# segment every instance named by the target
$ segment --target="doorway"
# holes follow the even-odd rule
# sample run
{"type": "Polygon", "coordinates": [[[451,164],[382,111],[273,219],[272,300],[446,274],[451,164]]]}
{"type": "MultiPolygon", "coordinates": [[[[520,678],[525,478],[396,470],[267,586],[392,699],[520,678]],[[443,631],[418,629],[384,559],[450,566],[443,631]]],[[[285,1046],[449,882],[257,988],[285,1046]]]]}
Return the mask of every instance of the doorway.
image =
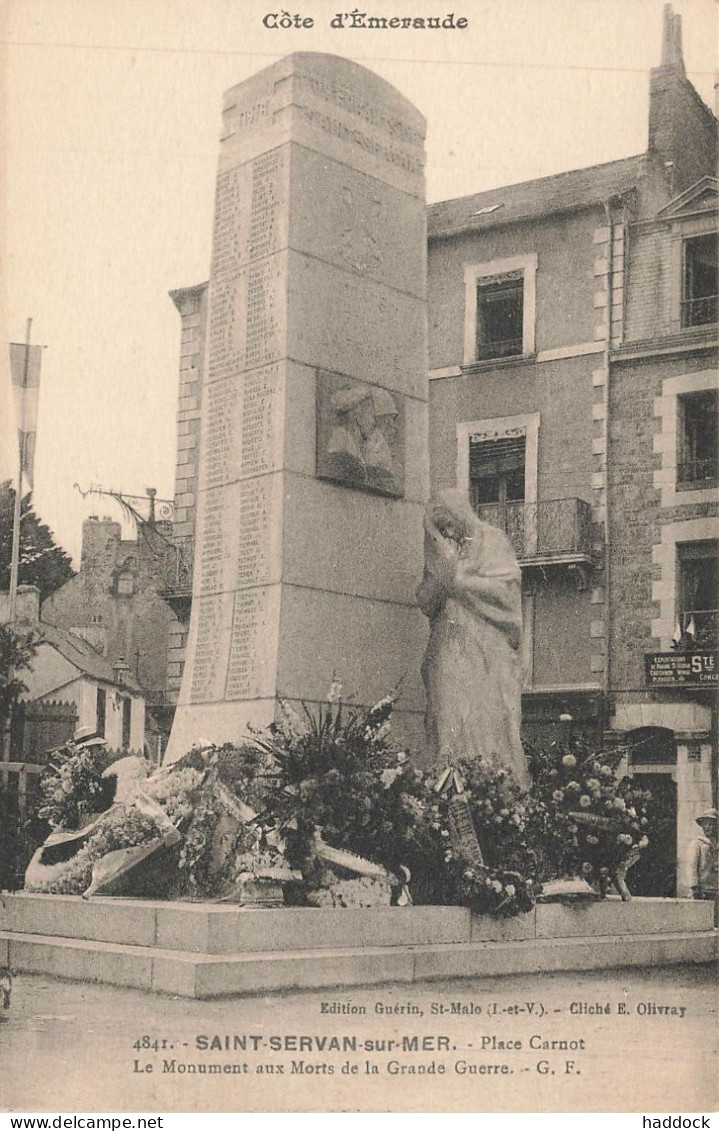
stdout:
{"type": "Polygon", "coordinates": [[[649,845],[629,873],[629,882],[632,893],[637,896],[670,898],[676,896],[677,872],[677,786],[670,773],[635,773],[633,775],[633,784],[651,793],[650,812],[651,829],[649,845]]]}

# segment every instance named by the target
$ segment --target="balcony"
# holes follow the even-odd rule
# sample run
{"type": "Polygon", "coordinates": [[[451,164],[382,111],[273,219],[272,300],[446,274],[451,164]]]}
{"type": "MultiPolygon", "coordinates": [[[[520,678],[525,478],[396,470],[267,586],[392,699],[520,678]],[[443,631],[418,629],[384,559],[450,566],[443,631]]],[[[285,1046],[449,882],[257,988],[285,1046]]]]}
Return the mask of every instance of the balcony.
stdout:
{"type": "Polygon", "coordinates": [[[592,566],[594,562],[591,508],[587,502],[576,497],[530,503],[518,502],[479,505],[476,509],[480,519],[502,530],[507,535],[520,564],[526,568],[549,565],[592,566]]]}
{"type": "Polygon", "coordinates": [[[707,458],[681,462],[677,466],[677,486],[682,487],[701,487],[707,485],[712,486],[719,477],[719,461],[715,455],[707,458]]]}
{"type": "Polygon", "coordinates": [[[715,323],[719,320],[719,295],[713,295],[686,299],[681,302],[681,322],[682,328],[698,327],[715,323]]]}
{"type": "Polygon", "coordinates": [[[158,593],[172,608],[179,619],[186,620],[189,616],[192,594],[194,555],[194,537],[177,538],[166,544],[158,593]]]}

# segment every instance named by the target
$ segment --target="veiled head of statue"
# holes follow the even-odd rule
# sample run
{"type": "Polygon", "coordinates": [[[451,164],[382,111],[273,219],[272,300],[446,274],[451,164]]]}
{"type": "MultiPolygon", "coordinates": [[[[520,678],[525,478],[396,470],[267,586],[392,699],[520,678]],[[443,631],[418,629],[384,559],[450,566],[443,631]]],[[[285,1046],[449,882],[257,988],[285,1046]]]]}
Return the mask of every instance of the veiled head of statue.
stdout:
{"type": "Polygon", "coordinates": [[[428,507],[428,513],[432,522],[442,535],[460,542],[475,536],[479,525],[479,521],[466,498],[458,490],[447,490],[432,498],[428,507]]]}
{"type": "Polygon", "coordinates": [[[464,551],[463,557],[468,557],[497,576],[513,577],[518,582],[520,574],[514,551],[505,533],[495,526],[480,519],[473,510],[467,497],[455,488],[438,493],[431,498],[426,509],[425,525],[429,530],[433,528],[445,538],[453,539],[464,551]]]}

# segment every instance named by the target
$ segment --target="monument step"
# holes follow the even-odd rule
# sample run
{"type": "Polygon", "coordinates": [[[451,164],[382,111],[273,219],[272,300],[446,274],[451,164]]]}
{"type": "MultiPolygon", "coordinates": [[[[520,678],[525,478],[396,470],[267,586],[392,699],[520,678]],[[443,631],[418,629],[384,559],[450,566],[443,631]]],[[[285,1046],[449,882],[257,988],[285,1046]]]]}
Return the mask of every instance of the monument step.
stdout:
{"type": "Polygon", "coordinates": [[[712,906],[709,902],[663,899],[636,899],[623,904],[618,898],[572,907],[555,904],[540,904],[528,914],[505,920],[471,914],[467,908],[429,906],[401,908],[308,909],[304,908],[252,909],[232,905],[98,897],[86,901],[77,896],[56,896],[21,892],[4,894],[0,903],[0,927],[3,931],[214,955],[305,950],[320,947],[381,947],[514,941],[550,938],[705,931],[712,928],[712,906]]]}
{"type": "MultiPolygon", "coordinates": [[[[251,952],[293,951],[323,947],[402,946],[429,943],[469,942],[472,938],[471,915],[467,908],[430,906],[402,908],[387,907],[344,909],[287,908],[261,909],[203,902],[176,902],[104,897],[55,896],[22,892],[3,895],[4,907],[0,907],[0,928],[7,931],[210,954],[233,954],[251,952]]],[[[517,927],[508,921],[488,922],[489,931],[495,939],[516,937],[517,927]]],[[[534,927],[527,924],[519,928],[523,938],[534,927]]]]}
{"type": "Polygon", "coordinates": [[[447,978],[484,977],[521,973],[587,970],[639,965],[657,966],[715,961],[717,957],[717,932],[707,931],[543,939],[502,942],[446,943],[438,945],[336,948],[216,955],[11,932],[0,932],[0,960],[16,972],[40,973],[57,977],[129,987],[199,999],[302,989],[417,982],[447,978]]]}

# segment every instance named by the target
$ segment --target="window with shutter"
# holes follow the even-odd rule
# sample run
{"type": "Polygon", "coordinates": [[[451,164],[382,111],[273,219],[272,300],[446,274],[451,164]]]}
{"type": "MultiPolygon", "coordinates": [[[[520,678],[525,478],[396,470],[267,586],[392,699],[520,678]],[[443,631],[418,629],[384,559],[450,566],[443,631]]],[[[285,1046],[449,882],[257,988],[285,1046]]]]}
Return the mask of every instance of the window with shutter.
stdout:
{"type": "Polygon", "coordinates": [[[469,464],[471,501],[475,509],[484,505],[523,501],[525,497],[525,466],[526,436],[521,436],[482,441],[470,440],[469,464]]]}

